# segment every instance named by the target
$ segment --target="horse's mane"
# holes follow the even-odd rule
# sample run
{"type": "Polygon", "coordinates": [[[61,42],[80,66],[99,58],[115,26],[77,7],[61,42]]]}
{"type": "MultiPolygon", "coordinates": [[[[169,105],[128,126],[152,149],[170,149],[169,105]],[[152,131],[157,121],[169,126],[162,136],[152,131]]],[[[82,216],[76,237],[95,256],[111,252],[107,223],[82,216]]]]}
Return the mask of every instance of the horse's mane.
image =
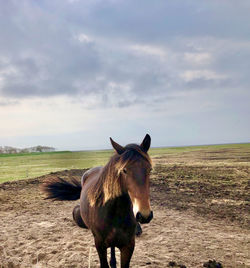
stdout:
{"type": "Polygon", "coordinates": [[[121,195],[125,192],[125,188],[122,181],[122,175],[121,171],[125,168],[128,163],[132,163],[136,161],[140,161],[143,159],[147,161],[151,166],[151,160],[148,154],[142,151],[140,146],[135,144],[130,144],[125,147],[125,151],[120,155],[116,153],[110,159],[108,163],[104,166],[97,183],[91,186],[88,191],[88,198],[91,206],[101,206],[105,204],[108,200],[113,199],[121,195]]]}

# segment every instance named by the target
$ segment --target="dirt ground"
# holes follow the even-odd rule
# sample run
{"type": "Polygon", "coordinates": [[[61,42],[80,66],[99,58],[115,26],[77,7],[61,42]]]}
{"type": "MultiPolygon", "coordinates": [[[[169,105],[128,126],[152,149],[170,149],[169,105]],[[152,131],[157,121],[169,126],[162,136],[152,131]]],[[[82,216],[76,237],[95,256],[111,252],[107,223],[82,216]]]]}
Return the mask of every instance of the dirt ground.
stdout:
{"type": "MultiPolygon", "coordinates": [[[[136,246],[131,262],[131,267],[166,268],[173,262],[187,267],[203,267],[203,264],[209,260],[215,260],[225,267],[250,267],[249,196],[249,153],[245,159],[231,159],[221,162],[216,153],[212,154],[203,152],[202,156],[197,152],[188,157],[185,153],[181,156],[165,156],[154,159],[155,167],[152,175],[151,192],[151,204],[154,211],[154,219],[147,225],[143,225],[143,235],[136,239],[136,246]]],[[[79,202],[64,202],[44,200],[44,195],[39,191],[39,186],[47,177],[78,178],[82,176],[83,170],[71,170],[49,174],[40,178],[0,184],[0,267],[4,268],[11,267],[35,268],[50,267],[98,267],[99,263],[91,232],[80,228],[73,223],[72,216],[72,209],[79,202]]],[[[117,260],[120,254],[117,250],[117,260]]]]}

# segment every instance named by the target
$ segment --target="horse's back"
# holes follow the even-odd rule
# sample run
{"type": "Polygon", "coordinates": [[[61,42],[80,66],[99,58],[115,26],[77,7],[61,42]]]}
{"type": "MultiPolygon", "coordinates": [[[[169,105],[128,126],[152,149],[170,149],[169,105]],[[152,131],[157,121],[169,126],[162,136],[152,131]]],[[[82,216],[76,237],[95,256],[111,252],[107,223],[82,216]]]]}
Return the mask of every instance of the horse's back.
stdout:
{"type": "Polygon", "coordinates": [[[81,179],[81,182],[82,188],[86,182],[93,177],[98,177],[98,176],[101,172],[103,167],[101,166],[97,166],[99,167],[95,167],[88,170],[84,173],[81,179]]]}

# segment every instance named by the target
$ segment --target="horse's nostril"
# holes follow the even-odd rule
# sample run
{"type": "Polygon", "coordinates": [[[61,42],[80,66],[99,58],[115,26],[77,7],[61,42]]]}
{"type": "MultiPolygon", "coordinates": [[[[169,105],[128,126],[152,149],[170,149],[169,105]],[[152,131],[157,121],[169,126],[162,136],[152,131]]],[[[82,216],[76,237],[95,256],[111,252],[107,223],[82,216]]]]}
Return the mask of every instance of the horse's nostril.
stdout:
{"type": "Polygon", "coordinates": [[[141,213],[139,212],[138,211],[136,215],[136,219],[138,222],[142,222],[141,221],[143,218],[141,213]]]}

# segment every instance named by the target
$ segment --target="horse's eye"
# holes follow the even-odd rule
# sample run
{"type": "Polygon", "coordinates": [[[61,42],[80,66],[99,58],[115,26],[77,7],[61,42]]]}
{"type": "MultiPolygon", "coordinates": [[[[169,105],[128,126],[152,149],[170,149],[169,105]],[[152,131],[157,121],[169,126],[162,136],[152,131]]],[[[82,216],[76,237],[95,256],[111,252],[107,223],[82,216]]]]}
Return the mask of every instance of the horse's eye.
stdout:
{"type": "Polygon", "coordinates": [[[127,173],[127,171],[125,167],[123,170],[123,171],[126,175],[127,173]]]}

